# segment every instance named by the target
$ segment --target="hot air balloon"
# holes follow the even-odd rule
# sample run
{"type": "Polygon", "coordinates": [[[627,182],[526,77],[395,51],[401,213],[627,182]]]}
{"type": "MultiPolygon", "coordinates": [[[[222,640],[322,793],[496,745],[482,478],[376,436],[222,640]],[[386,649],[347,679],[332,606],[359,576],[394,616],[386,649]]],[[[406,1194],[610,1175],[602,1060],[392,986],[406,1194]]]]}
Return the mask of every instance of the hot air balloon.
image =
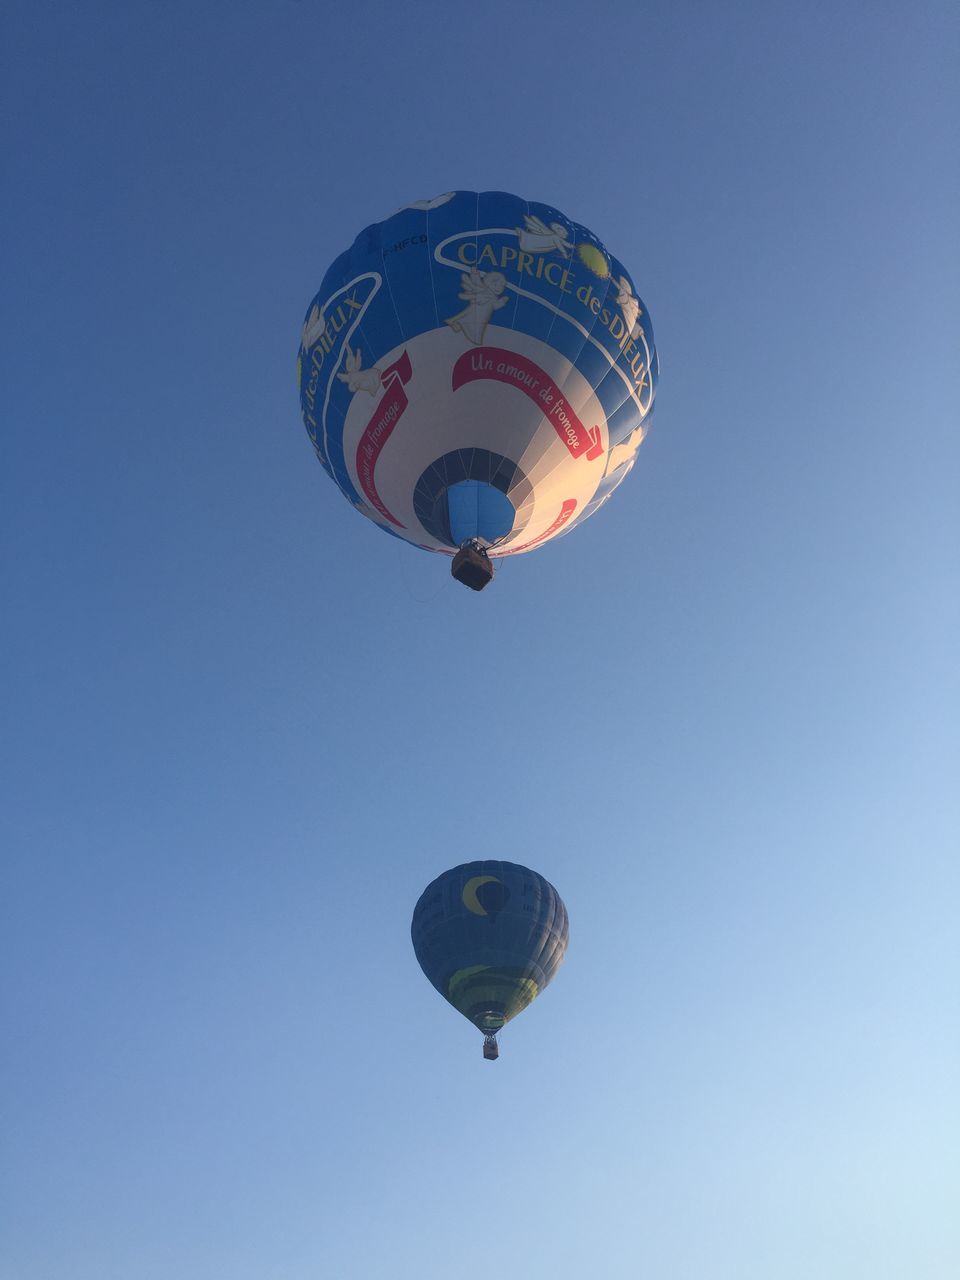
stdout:
{"type": "Polygon", "coordinates": [[[352,246],[332,263],[306,314],[297,362],[303,419],[319,460],[352,505],[386,532],[429,551],[453,556],[453,575],[477,591],[494,576],[489,557],[524,554],[569,531],[599,508],[630,471],[650,421],[659,369],[650,319],[627,270],[591,232],[554,208],[505,193],[456,191],[413,203],[361,232],[352,246]]]}
{"type": "Polygon", "coordinates": [[[484,1058],[498,1058],[497,1033],[549,984],[563,960],[568,940],[568,916],[557,890],[539,874],[521,865],[500,861],[474,861],[445,871],[425,889],[415,907],[411,928],[413,946],[421,968],[438,992],[484,1034],[484,1058]]]}

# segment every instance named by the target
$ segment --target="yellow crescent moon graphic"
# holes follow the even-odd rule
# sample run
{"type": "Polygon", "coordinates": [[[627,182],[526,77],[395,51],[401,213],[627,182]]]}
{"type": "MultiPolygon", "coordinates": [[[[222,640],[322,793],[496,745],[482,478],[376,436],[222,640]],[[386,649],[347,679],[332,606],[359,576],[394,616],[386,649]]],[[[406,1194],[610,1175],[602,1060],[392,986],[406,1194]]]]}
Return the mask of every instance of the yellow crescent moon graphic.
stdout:
{"type": "Polygon", "coordinates": [[[463,904],[474,914],[485,916],[488,914],[477,898],[477,889],[488,882],[502,883],[495,876],[485,875],[471,878],[464,887],[462,895],[463,904]]]}

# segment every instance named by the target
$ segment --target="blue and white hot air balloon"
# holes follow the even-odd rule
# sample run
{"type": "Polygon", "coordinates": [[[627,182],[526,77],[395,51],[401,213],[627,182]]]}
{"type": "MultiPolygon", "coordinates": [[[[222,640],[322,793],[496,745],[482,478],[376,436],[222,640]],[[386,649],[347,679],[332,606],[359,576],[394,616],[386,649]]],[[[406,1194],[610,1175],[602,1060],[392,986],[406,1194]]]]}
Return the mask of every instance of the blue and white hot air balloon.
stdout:
{"type": "Polygon", "coordinates": [[[629,472],[650,419],[659,374],[651,321],[626,268],[587,230],[555,209],[504,193],[459,191],[415,202],[365,230],[330,267],[306,315],[297,365],[303,419],[322,465],[355,508],[386,531],[425,550],[454,555],[454,575],[478,590],[491,578],[489,555],[508,556],[530,551],[567,532],[598,509],[629,472]]]}

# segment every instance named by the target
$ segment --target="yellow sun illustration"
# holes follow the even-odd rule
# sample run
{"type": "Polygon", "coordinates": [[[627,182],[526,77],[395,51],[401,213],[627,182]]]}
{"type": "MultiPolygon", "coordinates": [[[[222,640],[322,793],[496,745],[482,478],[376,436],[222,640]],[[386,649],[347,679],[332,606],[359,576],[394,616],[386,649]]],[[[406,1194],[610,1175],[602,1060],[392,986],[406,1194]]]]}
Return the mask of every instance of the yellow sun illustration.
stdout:
{"type": "Polygon", "coordinates": [[[601,279],[607,279],[610,273],[609,265],[603,253],[593,245],[587,243],[583,243],[577,246],[577,254],[585,266],[596,276],[601,279]]]}

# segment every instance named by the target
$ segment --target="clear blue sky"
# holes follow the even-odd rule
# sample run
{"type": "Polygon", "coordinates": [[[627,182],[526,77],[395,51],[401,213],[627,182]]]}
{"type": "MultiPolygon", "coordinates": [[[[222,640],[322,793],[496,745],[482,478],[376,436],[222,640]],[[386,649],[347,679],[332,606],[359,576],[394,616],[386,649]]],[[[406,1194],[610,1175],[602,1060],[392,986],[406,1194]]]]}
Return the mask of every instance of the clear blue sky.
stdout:
{"type": "Polygon", "coordinates": [[[947,3],[351,4],[11,3],[2,32],[3,223],[2,770],[4,1051],[0,1271],[1,1280],[446,1280],[651,1277],[660,1280],[946,1280],[960,1272],[958,1124],[957,614],[957,10],[947,3]],[[653,429],[616,500],[572,536],[508,564],[482,597],[454,585],[443,562],[388,539],[351,511],[316,462],[299,418],[294,367],[302,317],[328,263],[368,221],[452,187],[509,190],[556,205],[595,230],[632,271],[654,320],[663,369],[653,429]],[[484,855],[530,863],[556,884],[570,909],[572,945],[555,985],[507,1031],[499,1064],[483,1063],[477,1033],[441,1001],[417,968],[407,930],[419,891],[446,866],[484,855]]]}

